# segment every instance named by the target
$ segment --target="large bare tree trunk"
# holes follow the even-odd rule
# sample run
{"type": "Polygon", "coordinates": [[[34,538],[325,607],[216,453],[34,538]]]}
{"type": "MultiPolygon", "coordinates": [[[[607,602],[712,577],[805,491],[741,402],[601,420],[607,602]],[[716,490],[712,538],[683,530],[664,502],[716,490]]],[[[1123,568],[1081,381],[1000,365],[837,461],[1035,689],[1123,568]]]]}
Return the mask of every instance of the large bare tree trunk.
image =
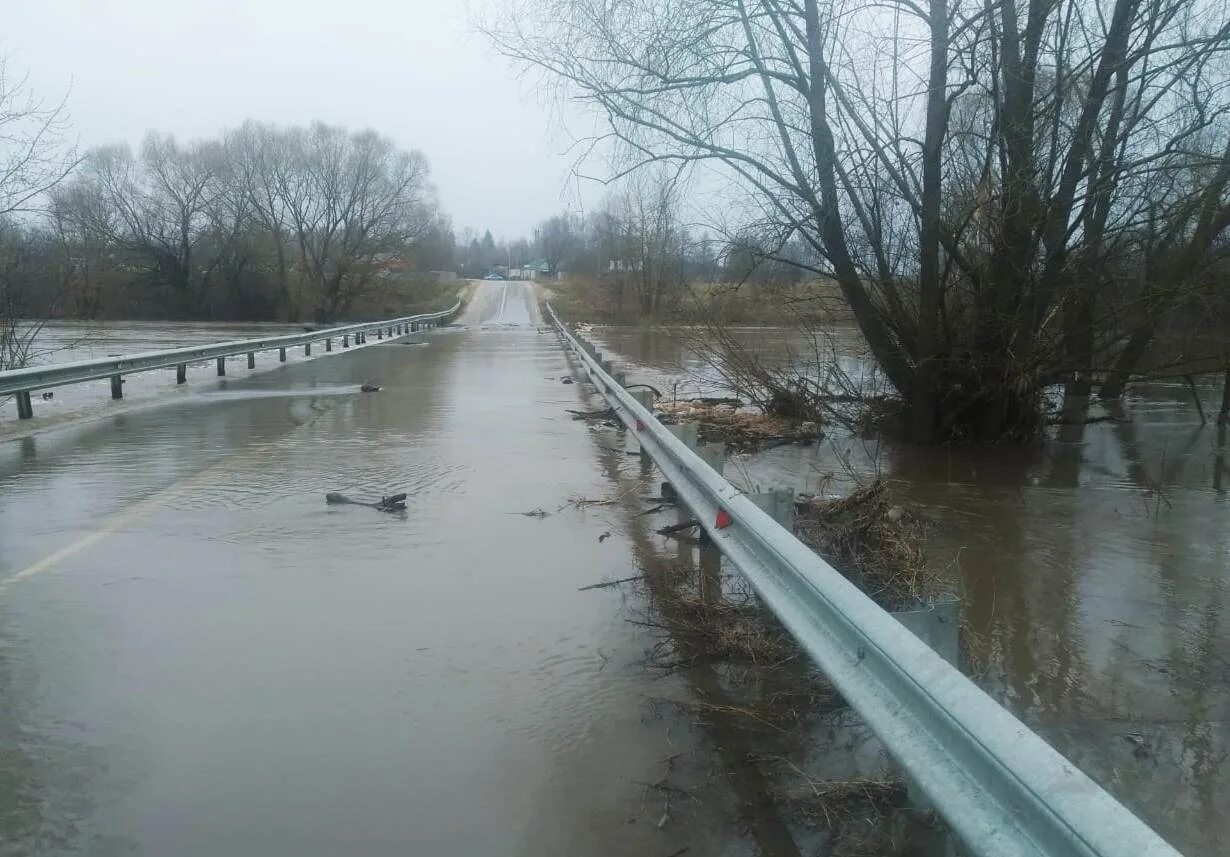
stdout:
{"type": "Polygon", "coordinates": [[[919,312],[917,327],[917,361],[911,405],[911,437],[915,442],[930,443],[940,434],[938,422],[940,402],[940,356],[938,349],[941,293],[940,246],[940,224],[943,184],[942,152],[948,118],[947,89],[949,15],[946,0],[929,0],[930,64],[925,135],[922,152],[923,170],[920,222],[919,312]]]}

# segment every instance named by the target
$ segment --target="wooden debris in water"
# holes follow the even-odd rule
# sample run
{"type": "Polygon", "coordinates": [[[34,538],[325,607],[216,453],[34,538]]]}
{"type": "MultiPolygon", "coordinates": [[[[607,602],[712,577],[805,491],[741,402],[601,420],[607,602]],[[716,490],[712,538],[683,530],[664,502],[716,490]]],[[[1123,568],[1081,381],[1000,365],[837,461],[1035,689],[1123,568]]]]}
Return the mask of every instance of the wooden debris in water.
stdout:
{"type": "Polygon", "coordinates": [[[938,581],[928,573],[921,545],[925,536],[919,523],[894,502],[888,483],[878,480],[840,499],[802,498],[797,507],[796,532],[799,537],[884,608],[889,610],[912,609],[920,602],[939,593],[938,581]]]}
{"type": "Polygon", "coordinates": [[[740,408],[726,403],[710,404],[698,401],[672,403],[659,401],[656,408],[677,422],[697,422],[699,439],[706,442],[724,442],[738,449],[755,450],[774,444],[789,443],[811,443],[823,436],[817,423],[764,414],[740,408]]]}

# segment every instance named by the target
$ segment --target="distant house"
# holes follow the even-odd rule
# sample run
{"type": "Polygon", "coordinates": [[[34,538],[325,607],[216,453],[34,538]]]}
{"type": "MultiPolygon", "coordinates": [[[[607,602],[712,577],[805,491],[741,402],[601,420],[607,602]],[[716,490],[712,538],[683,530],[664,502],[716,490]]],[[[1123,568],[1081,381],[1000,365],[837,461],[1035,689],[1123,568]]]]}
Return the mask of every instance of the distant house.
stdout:
{"type": "Polygon", "coordinates": [[[412,267],[412,261],[399,253],[376,253],[371,260],[371,266],[378,276],[386,276],[396,273],[404,273],[410,271],[412,267]]]}
{"type": "Polygon", "coordinates": [[[508,277],[512,279],[530,280],[550,279],[550,267],[545,260],[537,260],[518,267],[508,268],[508,277]]]}
{"type": "Polygon", "coordinates": [[[639,271],[641,268],[641,261],[634,259],[608,259],[608,272],[628,272],[639,271]]]}

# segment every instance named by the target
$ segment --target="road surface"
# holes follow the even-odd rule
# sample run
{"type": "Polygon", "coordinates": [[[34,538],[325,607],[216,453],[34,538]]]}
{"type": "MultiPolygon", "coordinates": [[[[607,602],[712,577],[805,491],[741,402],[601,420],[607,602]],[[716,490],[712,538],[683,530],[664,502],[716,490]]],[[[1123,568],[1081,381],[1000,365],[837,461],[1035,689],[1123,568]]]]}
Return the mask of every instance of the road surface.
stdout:
{"type": "Polygon", "coordinates": [[[570,370],[554,336],[536,329],[540,318],[528,283],[483,283],[458,327],[418,337],[275,369],[101,419],[0,443],[0,840],[6,853],[112,855],[668,854],[680,842],[650,823],[630,823],[644,782],[674,748],[670,735],[643,722],[652,680],[633,665],[645,645],[609,596],[577,587],[633,573],[628,543],[612,513],[566,507],[569,497],[600,497],[612,490],[586,428],[562,412],[578,405],[575,387],[559,383],[570,370]],[[323,503],[329,490],[367,499],[405,490],[409,495],[405,516],[323,503]],[[380,383],[380,394],[357,394],[361,382],[380,383]],[[542,508],[545,519],[518,514],[542,508]]]}

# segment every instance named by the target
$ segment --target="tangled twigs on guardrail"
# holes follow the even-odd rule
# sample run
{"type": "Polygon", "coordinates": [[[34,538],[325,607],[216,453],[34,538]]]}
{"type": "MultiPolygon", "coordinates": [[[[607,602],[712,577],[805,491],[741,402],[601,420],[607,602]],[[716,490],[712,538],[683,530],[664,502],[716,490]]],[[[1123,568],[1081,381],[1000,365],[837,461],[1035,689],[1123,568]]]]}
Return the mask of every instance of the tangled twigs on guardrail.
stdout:
{"type": "Polygon", "coordinates": [[[725,403],[707,404],[698,401],[677,402],[659,402],[656,407],[675,421],[697,423],[699,439],[706,442],[725,442],[737,450],[756,451],[776,444],[791,443],[812,443],[824,436],[817,423],[747,411],[725,403]]]}
{"type": "Polygon", "coordinates": [[[912,609],[919,600],[936,595],[940,585],[933,575],[929,575],[921,546],[924,536],[921,525],[893,501],[892,493],[886,482],[878,479],[843,498],[827,500],[810,497],[799,503],[795,530],[799,537],[883,607],[890,610],[912,609]]]}

